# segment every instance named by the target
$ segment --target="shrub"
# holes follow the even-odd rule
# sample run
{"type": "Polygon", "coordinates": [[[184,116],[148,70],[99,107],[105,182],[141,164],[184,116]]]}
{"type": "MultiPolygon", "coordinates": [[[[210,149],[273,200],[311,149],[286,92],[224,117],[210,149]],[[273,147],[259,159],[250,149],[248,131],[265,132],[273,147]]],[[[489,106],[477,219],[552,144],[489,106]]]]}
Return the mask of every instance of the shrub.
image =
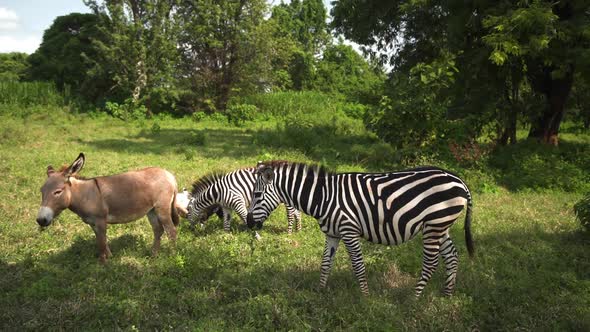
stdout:
{"type": "Polygon", "coordinates": [[[195,122],[200,122],[206,118],[206,114],[204,112],[198,111],[196,112],[195,112],[191,115],[191,119],[195,122]]]}
{"type": "Polygon", "coordinates": [[[574,206],[574,210],[577,218],[581,224],[586,230],[590,231],[590,192],[578,202],[574,206]]]}
{"type": "Polygon", "coordinates": [[[249,121],[253,120],[259,109],[255,105],[247,104],[236,104],[229,106],[226,113],[227,115],[228,122],[236,126],[244,126],[245,121],[249,121]]]}
{"type": "Polygon", "coordinates": [[[147,108],[143,105],[135,102],[130,98],[125,100],[124,104],[119,104],[115,102],[106,102],[105,107],[108,113],[115,117],[125,121],[134,120],[138,120],[145,119],[147,114],[147,108]]]}

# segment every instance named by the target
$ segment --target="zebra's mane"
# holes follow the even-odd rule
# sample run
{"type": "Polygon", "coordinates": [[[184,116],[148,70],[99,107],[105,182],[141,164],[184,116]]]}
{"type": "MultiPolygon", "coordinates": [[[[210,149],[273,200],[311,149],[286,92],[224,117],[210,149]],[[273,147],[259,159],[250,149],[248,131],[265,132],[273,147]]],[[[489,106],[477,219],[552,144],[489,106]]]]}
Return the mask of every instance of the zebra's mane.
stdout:
{"type": "Polygon", "coordinates": [[[334,173],[328,170],[325,166],[317,164],[311,164],[300,162],[293,162],[282,160],[272,160],[270,161],[263,162],[264,165],[271,166],[272,168],[276,168],[285,165],[292,167],[298,167],[302,166],[307,168],[311,170],[315,170],[319,176],[333,175],[334,173]]]}
{"type": "Polygon", "coordinates": [[[227,174],[227,173],[219,171],[215,171],[207,174],[203,176],[194,182],[193,181],[192,187],[191,194],[193,197],[197,195],[201,192],[206,189],[213,183],[220,179],[227,174]]]}

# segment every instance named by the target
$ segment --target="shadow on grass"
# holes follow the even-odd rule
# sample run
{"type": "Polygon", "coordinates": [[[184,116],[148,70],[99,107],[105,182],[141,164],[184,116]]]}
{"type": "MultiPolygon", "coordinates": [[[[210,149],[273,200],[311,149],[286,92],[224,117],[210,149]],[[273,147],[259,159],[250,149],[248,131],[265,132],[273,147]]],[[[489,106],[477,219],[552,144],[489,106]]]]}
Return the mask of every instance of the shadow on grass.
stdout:
{"type": "Polygon", "coordinates": [[[138,135],[117,139],[106,139],[78,140],[78,143],[89,145],[99,149],[136,154],[161,154],[165,153],[190,154],[190,149],[195,149],[205,158],[215,159],[220,157],[239,158],[259,156],[263,149],[268,148],[283,150],[296,150],[312,158],[334,165],[345,162],[375,165],[391,164],[394,158],[392,149],[387,145],[379,142],[375,137],[357,134],[337,133],[329,126],[317,126],[309,128],[285,129],[277,128],[273,129],[243,130],[238,128],[232,129],[163,129],[155,133],[144,131],[138,135]]]}
{"type": "MultiPolygon", "coordinates": [[[[444,268],[440,267],[420,299],[414,300],[413,287],[420,270],[421,258],[420,238],[390,249],[380,245],[363,244],[371,296],[362,298],[343,246],[338,250],[337,263],[330,276],[327,290],[318,289],[322,243],[315,249],[305,245],[306,231],[299,237],[300,246],[285,245],[284,230],[280,236],[267,232],[264,240],[252,252],[239,235],[230,239],[213,234],[194,240],[183,239],[175,251],[164,249],[160,257],[152,259],[147,256],[149,241],[133,236],[124,235],[110,240],[114,256],[105,267],[97,264],[94,238],[77,238],[70,247],[58,253],[26,258],[15,263],[0,262],[0,306],[0,330],[11,330],[17,327],[28,330],[66,329],[70,330],[111,329],[271,329],[377,329],[398,326],[411,330],[469,329],[492,330],[496,329],[585,330],[589,329],[587,281],[590,277],[590,254],[587,249],[590,241],[583,233],[549,233],[538,231],[499,233],[476,237],[477,257],[472,262],[467,257],[460,230],[456,229],[453,235],[461,255],[455,297],[445,298],[440,292],[444,284],[444,268]]],[[[181,231],[181,237],[192,236],[181,231]]]]}

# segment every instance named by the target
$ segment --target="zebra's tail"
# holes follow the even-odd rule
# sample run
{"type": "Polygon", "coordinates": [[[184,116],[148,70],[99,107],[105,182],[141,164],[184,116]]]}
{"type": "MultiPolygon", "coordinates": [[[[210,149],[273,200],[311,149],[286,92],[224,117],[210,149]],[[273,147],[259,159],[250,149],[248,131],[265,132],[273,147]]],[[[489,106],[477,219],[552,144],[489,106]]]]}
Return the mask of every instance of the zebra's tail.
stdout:
{"type": "Polygon", "coordinates": [[[468,252],[470,258],[474,258],[475,249],[471,232],[472,207],[472,199],[469,191],[467,188],[468,199],[467,204],[466,215],[464,224],[465,234],[465,239],[468,252]]]}

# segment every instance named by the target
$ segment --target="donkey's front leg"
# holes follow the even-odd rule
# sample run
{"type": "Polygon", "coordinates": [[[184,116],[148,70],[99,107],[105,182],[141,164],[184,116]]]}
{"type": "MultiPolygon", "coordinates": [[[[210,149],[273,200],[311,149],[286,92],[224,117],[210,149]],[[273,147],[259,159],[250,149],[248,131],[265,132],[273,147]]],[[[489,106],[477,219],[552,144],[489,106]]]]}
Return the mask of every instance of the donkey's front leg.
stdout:
{"type": "Polygon", "coordinates": [[[96,220],[92,227],[95,233],[97,244],[99,251],[99,262],[105,264],[108,257],[112,255],[107,243],[106,229],[107,227],[106,220],[96,220]]]}

